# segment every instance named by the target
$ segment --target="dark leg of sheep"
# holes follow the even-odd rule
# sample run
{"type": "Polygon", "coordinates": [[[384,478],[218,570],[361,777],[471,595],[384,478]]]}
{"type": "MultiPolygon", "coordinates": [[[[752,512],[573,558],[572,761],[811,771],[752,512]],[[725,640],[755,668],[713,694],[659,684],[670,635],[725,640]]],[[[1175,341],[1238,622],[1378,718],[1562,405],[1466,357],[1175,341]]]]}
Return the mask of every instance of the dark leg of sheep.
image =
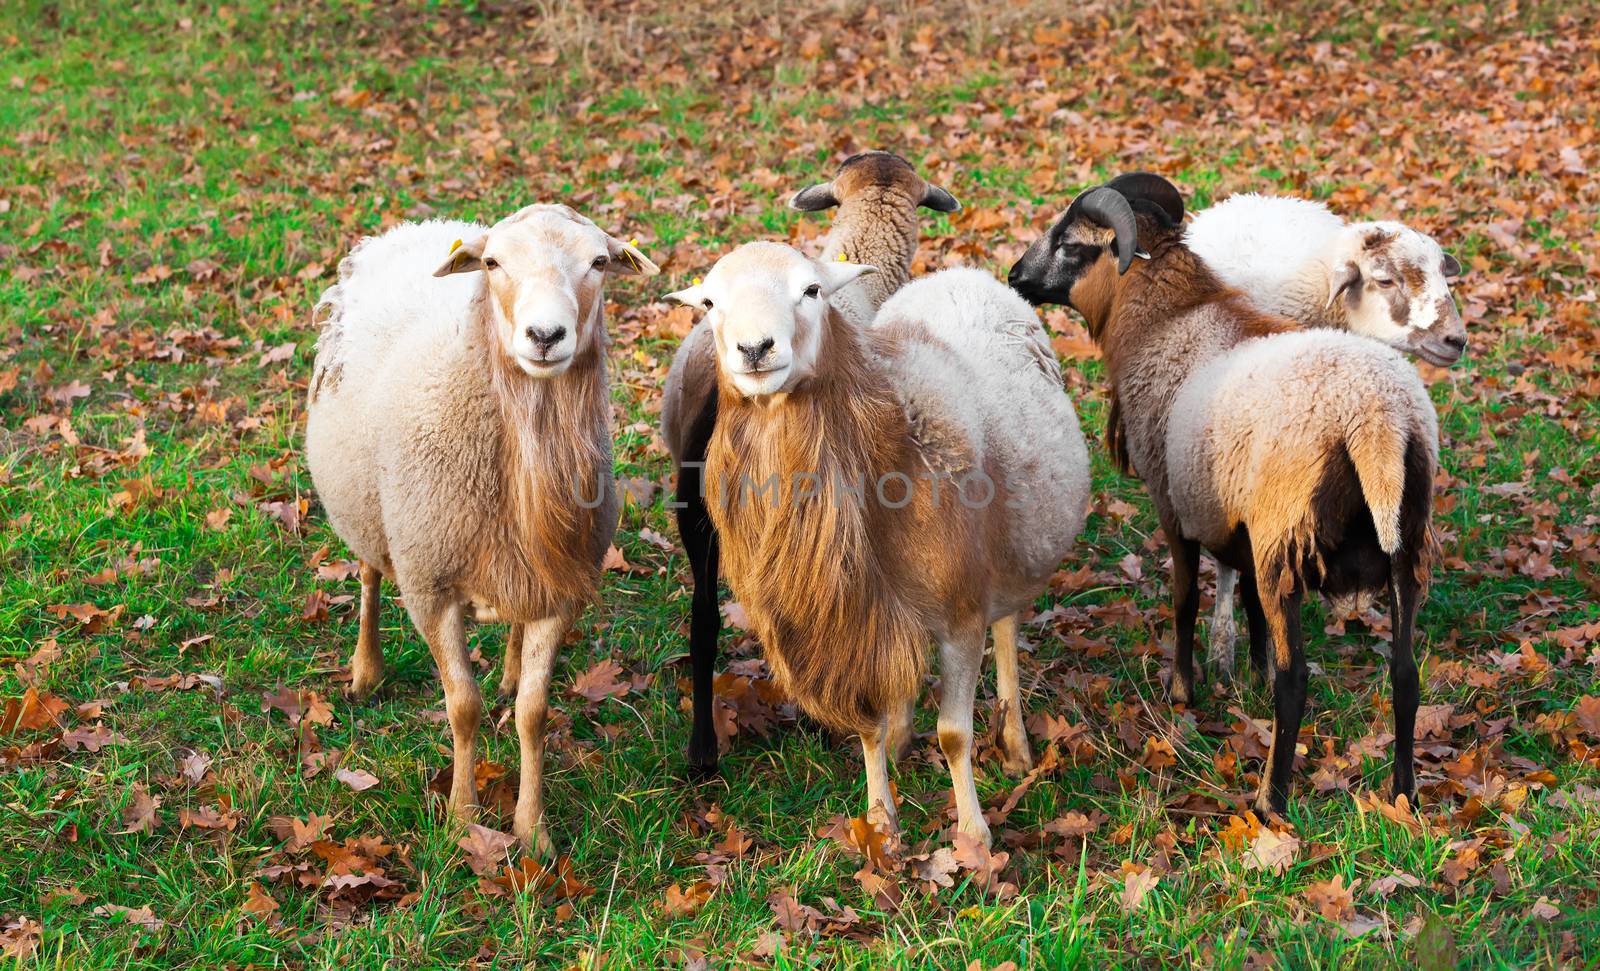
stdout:
{"type": "Polygon", "coordinates": [[[718,766],[718,742],[714,726],[714,699],[713,690],[720,624],[718,597],[719,565],[719,542],[702,497],[700,468],[687,467],[680,470],[676,495],[681,506],[676,512],[679,531],[691,564],[694,586],[692,598],[689,640],[693,683],[693,721],[687,755],[692,772],[704,775],[714,774],[718,766]]]}
{"type": "Polygon", "coordinates": [[[1245,610],[1250,648],[1250,660],[1253,669],[1264,681],[1270,679],[1269,664],[1270,638],[1254,577],[1245,575],[1239,583],[1240,600],[1245,610]]]}
{"type": "Polygon", "coordinates": [[[1193,646],[1200,599],[1198,579],[1200,548],[1199,542],[1180,539],[1176,530],[1164,528],[1168,536],[1173,559],[1172,592],[1176,624],[1173,671],[1169,679],[1169,693],[1173,704],[1192,705],[1194,700],[1193,646]]]}
{"type": "Polygon", "coordinates": [[[1390,594],[1392,637],[1390,666],[1395,724],[1393,795],[1414,799],[1414,745],[1415,721],[1419,700],[1419,679],[1413,651],[1413,640],[1419,592],[1414,565],[1403,551],[1393,558],[1390,594]]]}
{"type": "Polygon", "coordinates": [[[1272,741],[1256,803],[1258,813],[1283,812],[1286,807],[1306,697],[1307,673],[1300,622],[1301,593],[1298,589],[1286,596],[1280,596],[1266,586],[1276,587],[1277,577],[1271,577],[1258,588],[1262,608],[1271,637],[1276,671],[1273,684],[1274,716],[1272,741]]]}
{"type": "Polygon", "coordinates": [[[503,699],[512,699],[516,694],[521,675],[526,625],[512,624],[509,629],[508,637],[503,657],[502,671],[496,694],[503,699]]]}

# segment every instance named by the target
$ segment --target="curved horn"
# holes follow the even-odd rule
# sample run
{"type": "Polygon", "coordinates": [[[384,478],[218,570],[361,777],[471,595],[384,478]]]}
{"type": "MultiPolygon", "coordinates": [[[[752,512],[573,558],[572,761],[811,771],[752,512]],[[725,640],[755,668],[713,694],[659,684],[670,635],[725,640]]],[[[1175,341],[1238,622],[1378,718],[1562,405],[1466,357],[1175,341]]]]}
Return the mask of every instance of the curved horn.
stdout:
{"type": "Polygon", "coordinates": [[[1154,204],[1164,213],[1172,226],[1182,224],[1184,214],[1184,206],[1181,194],[1173,184],[1161,176],[1142,171],[1122,174],[1108,182],[1104,187],[1114,189],[1130,201],[1143,200],[1154,204]]]}
{"type": "Polygon", "coordinates": [[[1138,246],[1137,224],[1134,212],[1128,200],[1117,190],[1104,186],[1087,191],[1075,201],[1072,208],[1078,209],[1080,214],[1114,231],[1114,247],[1117,254],[1119,274],[1125,273],[1130,265],[1138,246]]]}

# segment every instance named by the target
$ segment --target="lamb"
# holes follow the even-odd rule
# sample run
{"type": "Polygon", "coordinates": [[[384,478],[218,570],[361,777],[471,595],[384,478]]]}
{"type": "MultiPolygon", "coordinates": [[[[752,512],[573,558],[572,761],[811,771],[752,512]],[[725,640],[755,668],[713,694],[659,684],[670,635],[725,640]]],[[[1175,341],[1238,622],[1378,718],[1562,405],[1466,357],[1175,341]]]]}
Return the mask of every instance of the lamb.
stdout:
{"type": "MultiPolygon", "coordinates": [[[[713,719],[713,682],[720,622],[717,598],[720,544],[705,505],[701,476],[707,444],[716,421],[716,360],[709,326],[694,328],[677,350],[664,388],[661,415],[662,435],[675,463],[677,524],[692,568],[693,590],[689,641],[693,678],[693,720],[687,756],[691,769],[702,775],[717,771],[718,746],[713,719]]],[[[879,273],[858,278],[829,298],[851,323],[865,327],[885,299],[909,279],[917,244],[918,207],[949,213],[961,208],[951,193],[922,179],[908,161],[890,152],[873,151],[852,155],[841,164],[833,180],[809,186],[794,195],[790,206],[801,211],[839,210],[821,251],[823,261],[849,260],[879,267],[879,273]]],[[[909,717],[898,725],[890,748],[898,754],[911,734],[909,717]]]]}
{"type": "Polygon", "coordinates": [[[1418,603],[1436,553],[1430,524],[1432,479],[1437,463],[1437,418],[1416,370],[1396,351],[1371,340],[1332,330],[1302,330],[1291,320],[1262,312],[1224,282],[1182,242],[1182,198],[1169,181],[1136,172],[1084,193],[1011,269],[1010,283],[1033,303],[1065,303],[1081,313],[1103,353],[1110,386],[1108,441],[1123,470],[1135,470],[1148,487],[1172,551],[1176,637],[1170,692],[1175,703],[1193,703],[1193,638],[1198,606],[1197,570],[1202,546],[1240,574],[1251,625],[1269,633],[1275,655],[1273,740],[1255,805],[1263,812],[1285,810],[1308,676],[1298,614],[1303,593],[1388,589],[1393,617],[1391,670],[1395,717],[1394,793],[1414,793],[1413,741],[1419,686],[1412,642],[1418,603]]]}
{"type": "Polygon", "coordinates": [[[889,734],[920,692],[929,640],[938,641],[942,682],[937,737],[951,771],[960,831],[989,840],[972,775],[972,711],[988,626],[995,633],[1001,746],[1009,771],[1030,765],[1015,665],[1016,614],[1037,597],[1076,538],[1086,514],[1089,484],[1087,452],[1047,336],[1026,303],[981,270],[950,270],[910,283],[885,302],[868,328],[853,325],[829,298],[875,268],[848,262],[813,261],[781,243],[749,243],[720,259],[703,281],[668,297],[705,310],[716,353],[719,408],[706,455],[707,508],[721,542],[726,570],[779,682],[811,716],[834,729],[860,734],[866,766],[869,812],[898,825],[888,780],[889,734]]]}
{"type": "Polygon", "coordinates": [[[353,692],[368,694],[382,676],[383,662],[376,635],[381,577],[397,583],[412,620],[430,648],[442,680],[455,750],[449,806],[458,818],[471,819],[476,803],[474,746],[483,703],[467,652],[464,622],[469,615],[512,622],[522,630],[515,716],[521,749],[520,791],[512,830],[523,843],[549,854],[552,846],[542,809],[543,731],[551,673],[561,638],[595,590],[619,508],[611,473],[610,410],[605,367],[604,278],[609,273],[654,275],[655,264],[566,206],[534,204],[489,227],[460,221],[405,224],[359,244],[340,266],[340,282],[323,293],[318,310],[323,319],[309,401],[307,464],[334,529],[363,563],[361,632],[352,661],[353,692]]]}
{"type": "MultiPolygon", "coordinates": [[[[1258,306],[1311,327],[1332,327],[1371,337],[1441,367],[1458,362],[1467,345],[1467,332],[1453,300],[1449,281],[1462,273],[1461,265],[1431,237],[1395,221],[1347,223],[1318,201],[1246,193],[1234,196],[1196,215],[1187,228],[1185,243],[1228,285],[1243,290],[1258,306]]],[[[1232,605],[1237,573],[1219,563],[1215,607],[1209,633],[1209,654],[1222,681],[1232,681],[1237,633],[1232,605]]],[[[1251,657],[1263,671],[1270,662],[1259,634],[1251,642],[1251,657]]]]}

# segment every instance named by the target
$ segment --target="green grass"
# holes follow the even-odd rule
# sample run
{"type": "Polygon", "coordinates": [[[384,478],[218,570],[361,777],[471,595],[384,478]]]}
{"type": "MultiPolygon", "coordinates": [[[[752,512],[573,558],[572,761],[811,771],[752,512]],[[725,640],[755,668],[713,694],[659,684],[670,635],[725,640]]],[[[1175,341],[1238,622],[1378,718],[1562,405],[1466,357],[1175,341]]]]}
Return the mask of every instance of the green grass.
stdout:
{"type": "MultiPolygon", "coordinates": [[[[1594,324],[1581,295],[1599,229],[1573,184],[1467,149],[1435,124],[1440,102],[1483,120],[1572,65],[1526,63],[1522,44],[1593,36],[1592,16],[1546,9],[1491,27],[1470,10],[1400,28],[1404,45],[1382,48],[1374,12],[1237,10],[1217,14],[1192,51],[1154,15],[1121,10],[1105,36],[1091,17],[1045,39],[1017,15],[837,5],[785,33],[786,19],[635,5],[577,20],[490,5],[352,3],[282,8],[247,0],[216,12],[158,0],[128,5],[18,2],[0,20],[0,447],[0,699],[23,695],[26,657],[57,643],[37,687],[76,705],[97,701],[121,744],[30,759],[22,749],[59,732],[0,735],[0,917],[37,920],[40,946],[20,967],[485,967],[741,963],[776,929],[769,894],[856,908],[859,935],[786,934],[774,967],[1151,965],[1428,966],[1413,937],[1424,918],[1440,922],[1465,961],[1482,967],[1579,963],[1599,952],[1600,805],[1575,794],[1600,783],[1581,731],[1549,721],[1595,690],[1594,642],[1568,652],[1550,633],[1600,619],[1593,583],[1597,494],[1595,364],[1561,359],[1594,324]],[[676,538],[662,502],[626,507],[618,544],[643,573],[611,573],[563,657],[546,794],[555,839],[593,895],[571,903],[484,895],[427,783],[449,761],[432,661],[396,603],[386,603],[387,684],[371,702],[346,702],[337,676],[355,636],[354,603],[334,605],[327,623],[301,620],[308,594],[353,595],[356,582],[318,580],[312,560],[344,558],[298,461],[313,302],[352,242],[397,220],[428,215],[488,219],[531,200],[570,200],[604,225],[639,238],[666,275],[611,287],[619,476],[662,479],[668,464],[650,432],[673,339],[657,296],[682,285],[732,243],[821,226],[782,204],[787,191],[826,177],[839,152],[880,145],[924,161],[967,210],[924,222],[926,267],[960,259],[1003,273],[1021,230],[1040,229],[1086,179],[1140,165],[1179,176],[1197,205],[1241,189],[1297,189],[1346,207],[1382,209],[1421,172],[1453,172],[1453,185],[1412,194],[1426,224],[1475,265],[1461,301],[1486,300],[1467,362],[1432,379],[1449,476],[1439,513],[1449,553],[1420,616],[1425,704],[1453,704],[1460,718],[1422,763],[1427,830],[1417,835],[1311,783],[1316,759],[1387,729],[1388,681],[1363,626],[1326,638],[1320,606],[1306,614],[1317,676],[1290,818],[1303,849],[1286,874],[1249,871],[1221,835],[1261,760],[1228,758],[1238,740],[1229,706],[1267,718],[1269,697],[1248,677],[1237,698],[1208,682],[1193,716],[1172,713],[1158,681],[1170,618],[1153,515],[1143,489],[1094,453],[1095,512],[1068,570],[1091,566],[1088,585],[1040,600],[1069,612],[1055,627],[1025,627],[1029,710],[1089,726],[1083,743],[1029,790],[996,833],[1020,895],[995,901],[967,881],[884,912],[851,878],[859,864],[817,830],[864,801],[858,748],[802,722],[736,740],[714,781],[685,778],[686,561],[639,538],[645,528],[676,538]],[[1330,83],[1298,91],[1283,114],[1206,124],[1218,88],[1182,86],[1190,68],[1229,84],[1263,25],[1361,49],[1353,72],[1373,79],[1381,107],[1368,128],[1335,136],[1324,126],[1368,110],[1330,83]],[[378,835],[395,847],[387,868],[407,896],[334,914],[311,891],[262,881],[280,907],[271,921],[242,913],[259,868],[283,857],[269,817],[329,814],[334,839],[378,835]],[[333,705],[319,743],[382,781],[364,793],[299,767],[294,728],[260,699],[281,684],[317,692],[333,705]],[[711,808],[755,840],[693,917],[666,917],[665,891],[707,878],[711,808]],[[1468,820],[1441,767],[1474,751],[1517,797],[1468,820]],[[1356,906],[1382,928],[1356,940],[1316,914],[1304,891],[1337,875],[1358,881],[1356,906]],[[578,673],[609,656],[652,684],[592,708],[564,690],[578,673]],[[1521,266],[1481,228],[1505,217],[1503,198],[1528,207],[1521,266]],[[1140,909],[1120,906],[1124,860],[1165,870],[1140,909]],[[135,785],[163,799],[154,832],[121,833],[135,785]],[[1456,841],[1483,838],[1482,863],[1456,887],[1440,872],[1456,841]],[[228,804],[239,816],[231,833],[179,828],[178,814],[228,804]],[[262,500],[308,500],[304,530],[290,532],[257,508],[262,500]],[[93,633],[48,608],[85,602],[122,613],[93,633]],[[1067,812],[1105,816],[1087,842],[1041,831],[1067,812]],[[1417,99],[1402,50],[1455,79],[1417,99]],[[1171,739],[1178,763],[1153,771],[1138,761],[1146,737],[1171,739]],[[160,690],[137,678],[213,674],[224,687],[160,690]],[[1550,544],[1553,574],[1518,572],[1532,538],[1550,544]],[[198,788],[173,779],[190,751],[215,760],[198,788]],[[1027,105],[1046,89],[1085,119],[1045,118],[1027,105]],[[94,911],[104,904],[152,908],[159,930],[94,911]],[[1397,870],[1423,882],[1380,899],[1367,887],[1397,870]],[[1525,647],[1547,663],[1530,673],[1494,661],[1525,647]],[[837,55],[840,46],[872,62],[871,85],[837,55]],[[798,53],[813,28],[832,57],[819,62],[798,53]],[[1505,65],[1503,85],[1476,81],[1477,63],[1505,65]],[[288,341],[293,357],[260,367],[262,354],[288,341]],[[114,499],[143,478],[161,495],[114,499]],[[1550,920],[1531,913],[1541,896],[1560,907],[1550,920]],[[1126,523],[1107,512],[1112,500],[1137,508],[1126,523]],[[87,396],[50,398],[76,380],[87,396]]],[[[940,841],[948,779],[928,737],[896,777],[911,839],[940,841]]],[[[1076,361],[1068,383],[1096,445],[1104,416],[1098,364],[1076,361]]],[[[1571,89],[1530,112],[1592,127],[1597,99],[1571,89]]],[[[1383,746],[1360,759],[1355,791],[1384,790],[1390,766],[1383,746]]],[[[1015,785],[991,759],[980,765],[980,796],[997,807],[1015,785]]],[[[515,771],[515,733],[488,724],[485,756],[515,771]]],[[[477,630],[489,686],[503,630],[477,630]]],[[[726,661],[757,651],[725,637],[726,661]]]]}

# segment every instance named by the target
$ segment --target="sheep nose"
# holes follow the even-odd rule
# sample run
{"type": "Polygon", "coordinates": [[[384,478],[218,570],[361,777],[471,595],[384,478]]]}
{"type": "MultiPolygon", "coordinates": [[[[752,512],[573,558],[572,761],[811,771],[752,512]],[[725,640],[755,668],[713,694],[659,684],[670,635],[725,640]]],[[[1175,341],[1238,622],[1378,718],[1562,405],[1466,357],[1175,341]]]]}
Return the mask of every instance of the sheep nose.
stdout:
{"type": "Polygon", "coordinates": [[[541,329],[529,325],[525,330],[526,337],[539,348],[546,353],[566,336],[567,332],[565,326],[557,326],[553,328],[541,329]]]}
{"type": "Polygon", "coordinates": [[[775,339],[768,337],[756,343],[750,344],[740,343],[736,345],[750,367],[755,367],[775,345],[775,339]]]}
{"type": "Polygon", "coordinates": [[[1467,337],[1463,335],[1450,334],[1443,337],[1443,342],[1458,353],[1464,352],[1467,346],[1467,337]]]}

